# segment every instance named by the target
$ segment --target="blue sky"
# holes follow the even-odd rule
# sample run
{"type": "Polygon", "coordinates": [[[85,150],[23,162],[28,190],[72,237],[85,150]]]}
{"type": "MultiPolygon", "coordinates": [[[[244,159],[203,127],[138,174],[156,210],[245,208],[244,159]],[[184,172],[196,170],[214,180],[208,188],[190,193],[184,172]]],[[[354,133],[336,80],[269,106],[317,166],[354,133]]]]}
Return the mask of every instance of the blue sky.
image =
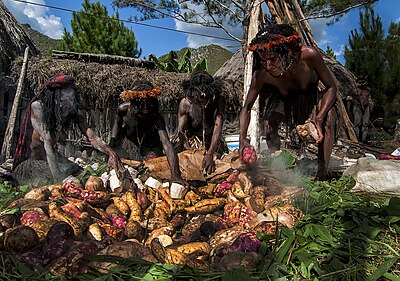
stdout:
{"type": "MultiPolygon", "coordinates": [[[[192,35],[126,23],[125,25],[132,28],[139,43],[139,47],[143,50],[142,56],[147,56],[152,53],[158,56],[168,53],[171,50],[178,50],[184,47],[191,47],[196,48],[202,45],[207,45],[212,43],[220,45],[225,47],[232,51],[238,48],[239,44],[233,41],[222,40],[201,36],[192,35]]],[[[72,13],[44,7],[18,2],[14,0],[3,0],[6,5],[18,20],[22,23],[28,23],[35,29],[53,38],[61,38],[64,27],[70,31],[70,21],[72,17],[72,13]]],[[[311,20],[310,22],[313,33],[320,48],[324,50],[329,46],[334,50],[337,56],[338,60],[344,64],[343,54],[345,45],[347,44],[350,31],[359,27],[359,9],[354,9],[343,17],[337,22],[330,26],[326,26],[327,19],[311,20]]],[[[171,28],[182,31],[193,32],[215,36],[226,37],[223,31],[175,22],[173,19],[164,19],[160,20],[149,20],[144,22],[147,24],[171,28]]],[[[384,30],[386,30],[391,21],[400,21],[400,0],[380,0],[374,5],[376,13],[382,18],[384,30]]],[[[65,8],[77,11],[81,9],[82,0],[72,0],[68,1],[56,0],[28,0],[26,1],[36,3],[65,8]]],[[[120,19],[128,19],[135,11],[129,8],[119,9],[120,19]]],[[[106,5],[110,15],[115,12],[111,4],[112,0],[99,0],[102,4],[106,5]]],[[[241,31],[240,26],[230,28],[230,32],[240,37],[241,31]]]]}

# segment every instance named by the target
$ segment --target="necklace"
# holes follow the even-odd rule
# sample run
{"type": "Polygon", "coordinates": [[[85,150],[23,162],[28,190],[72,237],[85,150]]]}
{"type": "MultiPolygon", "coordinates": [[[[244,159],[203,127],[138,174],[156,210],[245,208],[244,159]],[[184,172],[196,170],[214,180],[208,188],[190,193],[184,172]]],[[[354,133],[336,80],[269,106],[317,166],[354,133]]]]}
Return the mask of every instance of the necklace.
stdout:
{"type": "Polygon", "coordinates": [[[144,139],[146,134],[144,132],[142,137],[140,140],[139,137],[138,126],[136,126],[136,139],[138,144],[139,150],[141,149],[142,145],[144,139]]]}

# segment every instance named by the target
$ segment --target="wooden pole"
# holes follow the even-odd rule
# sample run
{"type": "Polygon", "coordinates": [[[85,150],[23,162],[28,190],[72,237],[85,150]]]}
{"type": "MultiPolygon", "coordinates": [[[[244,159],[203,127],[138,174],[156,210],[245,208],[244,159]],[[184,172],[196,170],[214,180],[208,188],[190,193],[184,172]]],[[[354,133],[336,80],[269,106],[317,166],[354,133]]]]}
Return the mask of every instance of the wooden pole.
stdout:
{"type": "Polygon", "coordinates": [[[1,152],[1,162],[11,158],[11,150],[13,139],[15,123],[16,120],[20,97],[22,92],[23,85],[25,78],[29,52],[29,47],[26,47],[24,55],[23,63],[20,75],[16,92],[13,103],[12,109],[9,118],[5,135],[1,152]]]}
{"type": "MultiPolygon", "coordinates": [[[[250,142],[253,147],[259,152],[260,137],[259,122],[259,98],[257,98],[252,108],[251,113],[250,122],[248,130],[248,134],[250,137],[250,142]]],[[[250,13],[249,26],[247,36],[247,40],[246,45],[248,46],[251,41],[256,35],[259,30],[260,25],[261,5],[261,0],[251,1],[250,8],[250,13]]],[[[247,94],[250,87],[252,77],[253,69],[253,52],[247,52],[246,55],[245,65],[244,82],[244,101],[246,100],[247,94]]]]}

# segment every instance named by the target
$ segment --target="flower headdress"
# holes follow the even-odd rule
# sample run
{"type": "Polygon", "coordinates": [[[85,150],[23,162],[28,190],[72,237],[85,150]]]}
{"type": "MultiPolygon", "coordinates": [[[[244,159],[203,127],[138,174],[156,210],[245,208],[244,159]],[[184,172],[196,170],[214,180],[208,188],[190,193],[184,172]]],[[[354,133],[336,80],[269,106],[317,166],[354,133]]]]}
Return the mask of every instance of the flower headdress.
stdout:
{"type": "Polygon", "coordinates": [[[299,35],[297,31],[294,31],[293,35],[292,35],[288,37],[278,34],[271,34],[267,32],[262,33],[260,36],[265,36],[267,42],[254,44],[250,44],[248,48],[249,51],[254,51],[270,49],[275,46],[278,46],[284,44],[293,42],[299,40],[299,35]]]}
{"type": "Polygon", "coordinates": [[[134,87],[133,86],[133,90],[127,90],[123,91],[120,95],[120,98],[125,101],[131,101],[136,99],[140,99],[145,100],[151,98],[156,98],[161,92],[161,88],[160,86],[154,87],[153,86],[149,81],[145,80],[141,81],[138,81],[134,87]]]}

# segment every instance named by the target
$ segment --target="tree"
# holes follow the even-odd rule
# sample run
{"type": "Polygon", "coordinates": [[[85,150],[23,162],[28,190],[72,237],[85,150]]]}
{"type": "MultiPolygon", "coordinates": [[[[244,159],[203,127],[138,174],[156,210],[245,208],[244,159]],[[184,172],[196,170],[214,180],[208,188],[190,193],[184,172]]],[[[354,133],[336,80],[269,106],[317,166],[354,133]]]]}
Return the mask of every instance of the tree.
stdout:
{"type": "MultiPolygon", "coordinates": [[[[209,0],[194,0],[186,1],[164,0],[160,1],[152,0],[113,0],[114,5],[121,8],[126,7],[131,7],[136,8],[141,15],[134,17],[134,20],[145,20],[159,18],[172,18],[178,21],[189,23],[199,24],[203,26],[223,29],[230,37],[238,41],[242,41],[227,30],[228,25],[234,26],[242,23],[245,28],[247,24],[245,20],[247,18],[250,11],[249,7],[253,1],[247,0],[221,0],[217,1],[209,0]]],[[[328,17],[332,15],[340,15],[347,12],[352,8],[374,3],[379,0],[300,0],[299,3],[306,17],[328,17]]],[[[275,3],[280,1],[271,1],[275,3]]]]}
{"type": "Polygon", "coordinates": [[[119,21],[119,15],[118,11],[109,19],[106,6],[102,5],[99,1],[91,3],[87,0],[82,3],[83,10],[73,13],[73,17],[71,21],[72,35],[65,28],[61,44],[61,49],[78,52],[98,53],[103,54],[117,55],[129,57],[140,57],[142,50],[138,48],[138,43],[135,39],[135,35],[133,31],[125,27],[123,23],[119,21]]]}
{"type": "Polygon", "coordinates": [[[179,59],[176,51],[170,51],[168,54],[166,59],[162,61],[158,59],[154,54],[149,54],[149,60],[155,62],[156,66],[160,69],[164,71],[182,73],[193,73],[202,70],[207,70],[207,63],[204,57],[198,62],[193,68],[190,60],[191,56],[191,52],[190,49],[185,49],[185,50],[179,59]]]}
{"type": "Polygon", "coordinates": [[[327,55],[336,60],[336,56],[333,50],[334,49],[330,49],[332,48],[328,45],[326,51],[327,55]]]}
{"type": "Polygon", "coordinates": [[[373,8],[369,7],[360,12],[360,32],[357,30],[352,30],[348,41],[349,45],[345,47],[345,54],[346,66],[358,76],[363,76],[367,78],[372,93],[372,97],[376,104],[376,108],[382,108],[384,113],[384,124],[389,127],[400,114],[399,105],[400,107],[400,84],[399,80],[400,72],[400,51],[398,47],[400,43],[400,24],[391,22],[386,39],[382,26],[382,21],[379,15],[375,15],[373,8]]]}

